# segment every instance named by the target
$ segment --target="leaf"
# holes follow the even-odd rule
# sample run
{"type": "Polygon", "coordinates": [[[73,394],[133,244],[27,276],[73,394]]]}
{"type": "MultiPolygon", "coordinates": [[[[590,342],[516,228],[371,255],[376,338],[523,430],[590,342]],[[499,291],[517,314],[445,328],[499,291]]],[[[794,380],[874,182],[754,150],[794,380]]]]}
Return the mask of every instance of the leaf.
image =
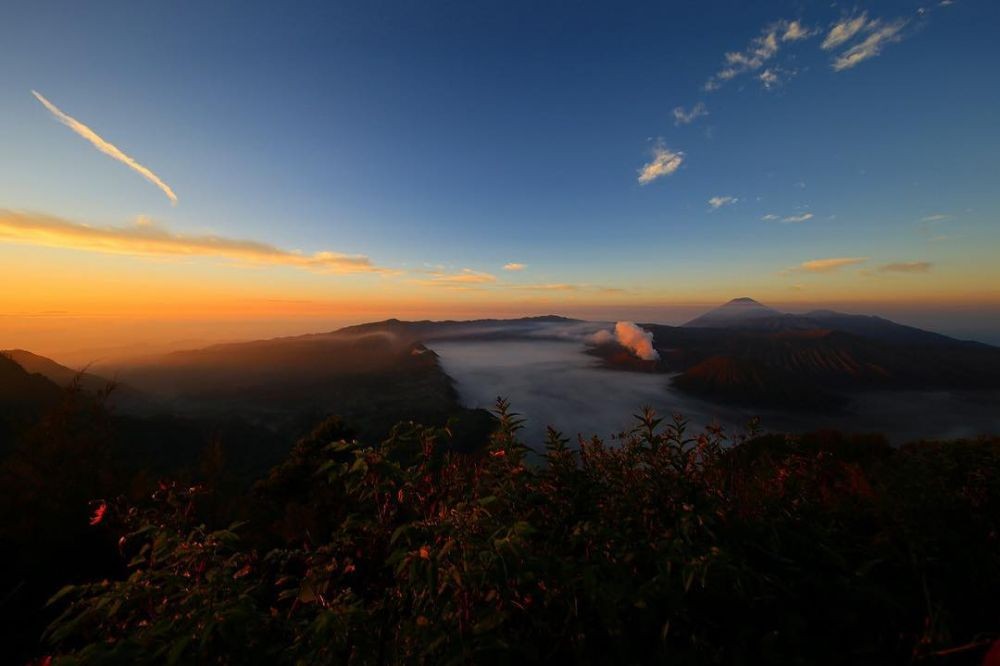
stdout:
{"type": "Polygon", "coordinates": [[[172,647],[167,655],[165,663],[169,666],[171,666],[179,662],[191,640],[191,636],[184,636],[173,643],[172,647]]]}
{"type": "Polygon", "coordinates": [[[78,589],[76,585],[66,585],[53,595],[46,603],[46,607],[52,606],[71,593],[78,589]]]}

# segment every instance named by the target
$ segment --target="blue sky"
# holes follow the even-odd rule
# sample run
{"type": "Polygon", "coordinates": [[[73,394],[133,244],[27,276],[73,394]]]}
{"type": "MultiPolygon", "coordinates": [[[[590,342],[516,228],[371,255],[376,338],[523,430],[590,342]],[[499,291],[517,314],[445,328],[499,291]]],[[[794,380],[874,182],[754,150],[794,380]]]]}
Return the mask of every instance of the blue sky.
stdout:
{"type": "MultiPolygon", "coordinates": [[[[501,286],[585,285],[623,291],[591,295],[595,303],[617,298],[638,305],[742,295],[746,286],[768,301],[848,302],[869,292],[886,301],[933,291],[936,301],[1000,302],[997,176],[1000,171],[1000,87],[992,81],[1000,66],[1000,4],[957,0],[950,2],[819,3],[681,2],[633,3],[388,2],[267,4],[23,3],[3,9],[0,27],[0,209],[49,215],[78,224],[125,227],[141,214],[174,234],[249,239],[293,251],[357,253],[399,273],[403,291],[419,287],[421,271],[488,273],[501,286]],[[151,184],[58,124],[30,93],[34,90],[148,167],[178,193],[176,207],[151,184]],[[681,157],[678,169],[643,184],[638,176],[658,148],[681,157]],[[877,32],[885,36],[848,68],[834,69],[836,61],[877,32]],[[718,72],[751,59],[770,33],[778,47],[725,81],[718,72]],[[823,49],[832,29],[855,20],[858,32],[835,48],[823,49]],[[805,261],[861,259],[830,270],[802,269],[805,261]],[[675,122],[674,109],[707,111],[686,124],[675,122]],[[527,265],[523,271],[503,271],[510,261],[527,265]]],[[[309,294],[351,288],[358,278],[323,275],[287,276],[282,280],[310,283],[309,294]]],[[[474,298],[435,291],[427,299],[474,298]]]]}

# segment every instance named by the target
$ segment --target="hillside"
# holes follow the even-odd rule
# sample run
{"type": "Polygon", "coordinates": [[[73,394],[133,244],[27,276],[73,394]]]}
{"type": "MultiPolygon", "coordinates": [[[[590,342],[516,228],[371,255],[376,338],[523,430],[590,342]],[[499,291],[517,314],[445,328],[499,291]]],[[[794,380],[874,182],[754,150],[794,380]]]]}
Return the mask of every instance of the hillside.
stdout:
{"type": "Polygon", "coordinates": [[[91,391],[98,391],[103,389],[111,382],[109,380],[85,371],[75,370],[58,363],[46,357],[38,355],[24,349],[11,349],[0,352],[23,367],[28,372],[42,375],[58,385],[64,387],[70,385],[73,381],[78,381],[81,388],[91,391]]]}
{"type": "Polygon", "coordinates": [[[356,330],[212,346],[201,349],[171,353],[138,365],[119,368],[121,379],[147,392],[165,397],[164,409],[192,416],[228,415],[286,433],[295,433],[328,414],[341,414],[368,436],[384,436],[386,423],[414,419],[437,424],[457,416],[475,430],[489,422],[487,416],[461,408],[451,380],[442,370],[436,355],[411,337],[380,329],[356,330]]]}
{"type": "Polygon", "coordinates": [[[15,433],[38,418],[43,412],[58,403],[62,394],[60,387],[42,375],[28,372],[4,353],[0,353],[0,449],[6,449],[15,433]]]}
{"type": "MultiPolygon", "coordinates": [[[[905,391],[957,390],[992,391],[1000,390],[1000,348],[956,339],[875,317],[817,310],[803,315],[781,313],[748,298],[734,300],[679,327],[654,324],[640,324],[653,335],[653,344],[660,356],[654,367],[657,371],[674,374],[673,385],[686,392],[712,400],[788,409],[831,409],[846,403],[855,392],[870,390],[905,391]]],[[[642,364],[615,345],[598,345],[589,349],[610,367],[649,370],[650,363],[642,364]]]]}

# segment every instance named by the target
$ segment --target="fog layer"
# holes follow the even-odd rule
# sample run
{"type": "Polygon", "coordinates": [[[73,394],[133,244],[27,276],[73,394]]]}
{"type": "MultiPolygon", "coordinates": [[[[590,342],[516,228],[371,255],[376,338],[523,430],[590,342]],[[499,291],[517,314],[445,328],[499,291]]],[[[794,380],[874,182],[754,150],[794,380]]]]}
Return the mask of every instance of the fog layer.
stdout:
{"type": "Polygon", "coordinates": [[[1000,395],[979,393],[958,394],[946,392],[888,392],[857,394],[848,413],[840,415],[779,412],[720,405],[692,398],[672,388],[668,375],[606,369],[586,353],[583,341],[500,340],[436,342],[430,346],[438,353],[444,370],[454,379],[464,406],[492,409],[498,395],[511,400],[514,409],[526,419],[524,435],[527,443],[536,448],[542,444],[546,425],[552,425],[575,440],[577,434],[609,436],[635,424],[632,415],[648,404],[663,416],[681,412],[697,430],[712,422],[725,426],[728,432],[739,433],[752,416],[758,415],[765,430],[794,432],[824,428],[884,433],[896,444],[919,437],[934,438],[974,436],[983,432],[1000,432],[1000,395]]]}

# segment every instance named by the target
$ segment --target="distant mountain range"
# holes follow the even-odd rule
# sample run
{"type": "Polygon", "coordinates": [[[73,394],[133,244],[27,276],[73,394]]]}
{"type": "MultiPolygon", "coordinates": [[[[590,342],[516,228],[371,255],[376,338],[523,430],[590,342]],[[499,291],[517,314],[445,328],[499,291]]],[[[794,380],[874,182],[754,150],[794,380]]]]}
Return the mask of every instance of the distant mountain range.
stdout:
{"type": "Polygon", "coordinates": [[[935,344],[952,345],[958,343],[987,347],[981,343],[959,341],[951,337],[896,323],[878,316],[848,314],[827,310],[816,310],[801,314],[784,313],[763,305],[751,298],[743,297],[731,300],[726,304],[688,322],[683,326],[691,328],[716,328],[767,331],[808,331],[823,330],[838,331],[898,344],[935,344]]]}
{"type": "Polygon", "coordinates": [[[659,370],[678,373],[672,381],[679,389],[711,399],[787,408],[833,408],[845,401],[852,391],[867,389],[923,390],[928,389],[1000,390],[1000,348],[974,342],[959,340],[876,317],[818,310],[802,314],[785,314],[745,297],[738,298],[679,327],[643,324],[654,336],[655,345],[661,356],[659,370]]]}
{"type": "MultiPolygon", "coordinates": [[[[155,409],[198,417],[228,415],[278,432],[334,412],[372,428],[368,433],[377,436],[378,425],[408,419],[441,422],[453,415],[468,419],[473,412],[462,408],[452,381],[429,346],[441,341],[560,340],[587,342],[586,349],[610,368],[670,374],[675,388],[709,400],[794,410],[838,409],[861,390],[1000,390],[1000,348],[959,340],[876,317],[817,310],[803,314],[786,314],[743,296],[680,326],[640,324],[652,334],[659,360],[643,361],[615,342],[592,343],[591,335],[610,326],[552,315],[509,320],[441,321],[402,321],[395,319],[354,326],[324,333],[218,345],[171,353],[108,370],[136,395],[158,399],[155,409]]],[[[108,382],[98,375],[78,372],[30,352],[14,349],[4,359],[9,367],[0,367],[0,400],[32,395],[44,398],[52,392],[39,383],[47,378],[53,389],[77,379],[85,390],[98,390],[108,382]]]]}

